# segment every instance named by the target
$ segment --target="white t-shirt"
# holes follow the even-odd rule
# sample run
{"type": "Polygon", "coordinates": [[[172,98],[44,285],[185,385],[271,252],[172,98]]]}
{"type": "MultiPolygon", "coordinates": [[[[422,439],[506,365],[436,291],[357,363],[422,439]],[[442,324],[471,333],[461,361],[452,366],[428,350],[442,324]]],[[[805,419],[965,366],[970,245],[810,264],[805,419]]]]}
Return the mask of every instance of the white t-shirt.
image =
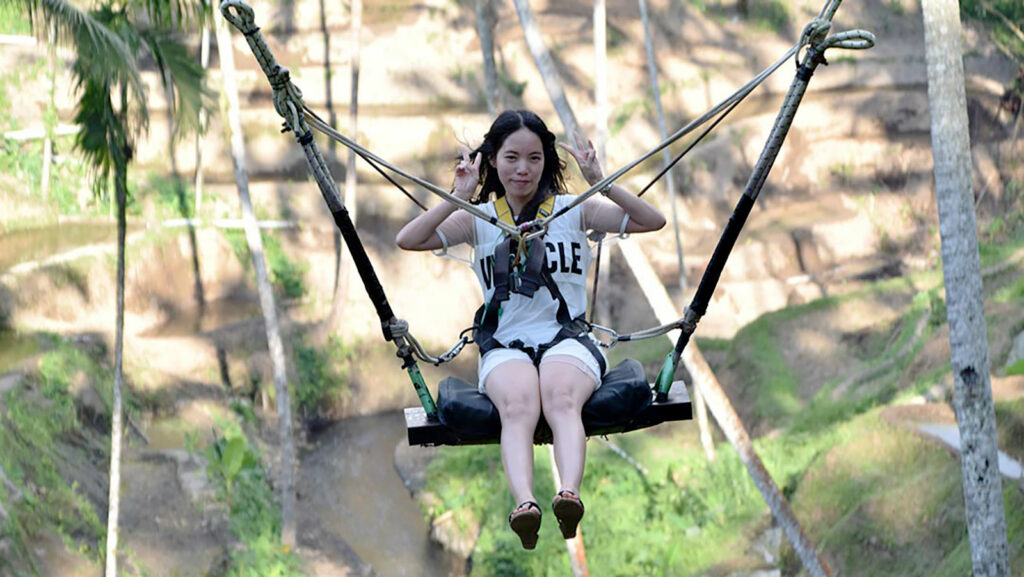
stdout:
{"type": "MultiPolygon", "coordinates": [[[[593,258],[583,226],[582,204],[551,222],[546,235],[542,239],[546,253],[545,267],[551,274],[568,306],[570,316],[574,318],[585,313],[587,304],[587,274],[593,258]]],[[[509,299],[501,304],[497,329],[493,337],[499,342],[505,344],[518,339],[526,346],[533,347],[547,343],[554,339],[561,327],[556,318],[559,303],[542,284],[531,298],[510,290],[509,299]]],[[[475,219],[473,266],[482,290],[484,303],[489,303],[494,293],[493,263],[495,248],[506,239],[501,229],[481,219],[475,219]]],[[[556,213],[575,198],[568,195],[557,195],[554,208],[556,213]]],[[[490,214],[496,216],[493,202],[480,206],[490,214]]]]}

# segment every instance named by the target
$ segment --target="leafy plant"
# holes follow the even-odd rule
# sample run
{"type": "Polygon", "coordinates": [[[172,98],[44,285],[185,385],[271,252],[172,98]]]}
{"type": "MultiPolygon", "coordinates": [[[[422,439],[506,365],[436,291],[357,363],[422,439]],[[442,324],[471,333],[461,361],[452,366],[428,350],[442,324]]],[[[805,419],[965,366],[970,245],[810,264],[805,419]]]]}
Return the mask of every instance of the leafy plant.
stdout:
{"type": "MultiPolygon", "coordinates": [[[[274,235],[261,232],[264,251],[272,282],[276,291],[286,298],[301,298],[306,292],[304,274],[309,269],[309,264],[295,264],[282,249],[280,241],[274,235]]],[[[250,255],[244,232],[237,230],[225,230],[224,234],[236,255],[247,271],[251,265],[250,255]]]]}
{"type": "Polygon", "coordinates": [[[298,411],[306,418],[314,417],[324,408],[336,403],[342,398],[346,397],[349,391],[347,382],[350,362],[355,358],[355,351],[335,336],[331,337],[323,350],[310,345],[302,335],[295,337],[293,344],[297,381],[293,387],[293,395],[298,411]]]}

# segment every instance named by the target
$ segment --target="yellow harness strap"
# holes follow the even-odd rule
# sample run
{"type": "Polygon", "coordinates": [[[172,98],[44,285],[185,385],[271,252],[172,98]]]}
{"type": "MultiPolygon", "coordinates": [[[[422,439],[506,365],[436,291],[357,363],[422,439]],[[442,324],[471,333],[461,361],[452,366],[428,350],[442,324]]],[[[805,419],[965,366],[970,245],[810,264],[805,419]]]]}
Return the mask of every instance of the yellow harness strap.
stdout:
{"type": "MultiPolygon", "coordinates": [[[[502,196],[494,201],[494,206],[497,216],[500,220],[513,227],[517,226],[515,222],[506,196],[502,196]]],[[[537,212],[537,217],[549,217],[553,212],[555,197],[553,194],[543,201],[537,212]]],[[[522,260],[523,254],[526,248],[523,244],[519,244],[512,265],[514,267],[522,260]]]]}
{"type": "MultiPolygon", "coordinates": [[[[494,205],[497,216],[500,220],[511,226],[516,226],[512,213],[505,195],[495,200],[494,205]]],[[[555,199],[553,195],[544,200],[538,210],[538,217],[546,217],[552,215],[555,199]]]]}

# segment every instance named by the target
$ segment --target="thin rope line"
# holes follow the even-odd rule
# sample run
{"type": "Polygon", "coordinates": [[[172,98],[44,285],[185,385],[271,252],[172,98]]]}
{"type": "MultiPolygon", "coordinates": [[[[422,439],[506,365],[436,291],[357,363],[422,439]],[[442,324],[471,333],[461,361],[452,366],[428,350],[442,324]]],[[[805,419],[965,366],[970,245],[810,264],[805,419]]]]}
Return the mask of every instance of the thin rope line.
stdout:
{"type": "Polygon", "coordinates": [[[652,179],[636,196],[642,197],[653,185],[667,173],[687,154],[711,132],[723,120],[744,100],[741,98],[735,102],[724,112],[681,152],[652,179]]]}
{"type": "Polygon", "coordinates": [[[567,212],[604,188],[609,186],[623,175],[662,150],[720,113],[725,109],[746,97],[769,76],[773,73],[801,48],[803,44],[799,42],[789,49],[785,55],[760,73],[753,79],[741,88],[696,119],[692,121],[659,144],[635,160],[593,185],[586,191],[577,196],[574,200],[562,209],[541,221],[540,227],[545,229],[553,219],[563,216],[567,212]]]}
{"type": "Polygon", "coordinates": [[[492,217],[478,206],[459,198],[430,182],[409,173],[395,166],[342,134],[320,118],[306,106],[305,111],[312,127],[329,137],[360,154],[364,158],[369,158],[395,173],[419,185],[438,196],[462,208],[473,215],[494,225],[514,238],[522,237],[518,229],[492,217]]]}

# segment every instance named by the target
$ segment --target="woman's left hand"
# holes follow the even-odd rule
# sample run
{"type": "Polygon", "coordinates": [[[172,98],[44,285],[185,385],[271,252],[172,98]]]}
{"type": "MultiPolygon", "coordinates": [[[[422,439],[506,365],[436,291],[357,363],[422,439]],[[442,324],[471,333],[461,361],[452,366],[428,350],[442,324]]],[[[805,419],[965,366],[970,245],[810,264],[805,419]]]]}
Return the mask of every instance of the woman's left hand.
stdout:
{"type": "Polygon", "coordinates": [[[578,131],[573,131],[575,146],[562,142],[557,143],[559,146],[573,156],[578,165],[581,172],[588,183],[592,185],[600,181],[603,177],[603,172],[597,157],[596,151],[591,141],[587,140],[585,144],[578,131]]]}

